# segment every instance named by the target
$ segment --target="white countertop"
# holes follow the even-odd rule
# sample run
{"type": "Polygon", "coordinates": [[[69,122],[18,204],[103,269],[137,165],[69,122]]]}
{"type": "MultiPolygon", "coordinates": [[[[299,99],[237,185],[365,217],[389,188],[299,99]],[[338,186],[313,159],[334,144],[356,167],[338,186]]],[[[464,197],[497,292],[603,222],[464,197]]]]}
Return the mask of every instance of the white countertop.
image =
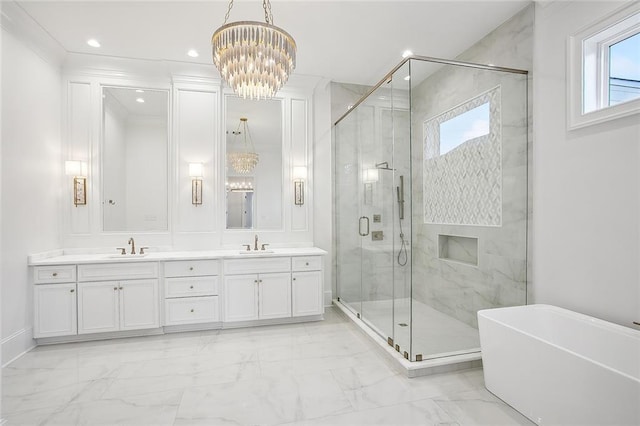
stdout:
{"type": "Polygon", "coordinates": [[[278,248],[266,251],[259,251],[243,252],[229,249],[221,250],[191,251],[166,251],[150,252],[144,255],[119,255],[115,252],[78,254],[75,250],[72,254],[65,254],[64,250],[57,250],[28,256],[28,265],[33,266],[98,263],[146,262],[152,262],[178,260],[232,259],[242,259],[260,257],[278,257],[324,255],[328,252],[314,246],[306,248],[278,248]]]}

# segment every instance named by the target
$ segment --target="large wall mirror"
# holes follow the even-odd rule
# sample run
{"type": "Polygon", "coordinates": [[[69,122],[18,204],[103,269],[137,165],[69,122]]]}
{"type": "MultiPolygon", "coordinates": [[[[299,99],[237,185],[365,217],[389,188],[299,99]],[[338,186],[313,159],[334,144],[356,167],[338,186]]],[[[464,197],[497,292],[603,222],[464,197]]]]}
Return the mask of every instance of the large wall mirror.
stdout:
{"type": "Polygon", "coordinates": [[[103,101],[102,176],[103,180],[102,195],[103,228],[104,232],[147,231],[168,231],[168,91],[113,87],[103,87],[103,101]]]}
{"type": "Polygon", "coordinates": [[[255,101],[242,99],[234,96],[225,96],[226,112],[226,180],[225,184],[226,196],[226,229],[282,229],[283,225],[282,211],[283,197],[283,124],[282,101],[276,99],[255,101]],[[242,163],[251,159],[252,154],[257,154],[257,163],[252,167],[245,167],[242,163]]]}

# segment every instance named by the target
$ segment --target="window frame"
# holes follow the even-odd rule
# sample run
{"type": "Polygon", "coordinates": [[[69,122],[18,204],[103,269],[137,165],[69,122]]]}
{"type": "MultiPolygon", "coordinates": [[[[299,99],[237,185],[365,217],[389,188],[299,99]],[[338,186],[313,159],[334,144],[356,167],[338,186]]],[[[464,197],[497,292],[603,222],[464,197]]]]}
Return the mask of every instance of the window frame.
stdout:
{"type": "Polygon", "coordinates": [[[568,44],[569,59],[568,64],[567,126],[569,130],[576,129],[631,115],[640,112],[640,98],[635,99],[609,106],[609,83],[610,71],[609,50],[611,46],[640,32],[640,3],[634,3],[623,8],[569,37],[568,44]]]}

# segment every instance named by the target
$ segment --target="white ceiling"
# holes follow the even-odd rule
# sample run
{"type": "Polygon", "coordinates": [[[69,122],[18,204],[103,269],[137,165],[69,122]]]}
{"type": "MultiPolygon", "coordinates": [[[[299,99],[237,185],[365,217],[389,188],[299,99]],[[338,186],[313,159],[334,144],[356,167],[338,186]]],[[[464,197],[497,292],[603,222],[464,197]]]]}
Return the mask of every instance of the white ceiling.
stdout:
{"type": "MultiPolygon", "coordinates": [[[[399,62],[403,51],[410,48],[417,55],[454,58],[531,2],[516,0],[484,1],[480,0],[410,1],[273,1],[272,5],[274,24],[283,28],[295,38],[298,46],[296,74],[325,77],[334,81],[363,84],[374,84],[399,62]]],[[[226,1],[110,1],[18,1],[19,5],[68,52],[97,54],[122,57],[212,64],[210,50],[211,35],[223,22],[228,5],[226,1]],[[96,50],[85,43],[90,38],[97,38],[103,46],[96,50]],[[186,55],[187,49],[199,50],[200,56],[194,59],[186,55]]],[[[260,0],[236,0],[228,21],[252,20],[264,21],[264,12],[260,0]]]]}

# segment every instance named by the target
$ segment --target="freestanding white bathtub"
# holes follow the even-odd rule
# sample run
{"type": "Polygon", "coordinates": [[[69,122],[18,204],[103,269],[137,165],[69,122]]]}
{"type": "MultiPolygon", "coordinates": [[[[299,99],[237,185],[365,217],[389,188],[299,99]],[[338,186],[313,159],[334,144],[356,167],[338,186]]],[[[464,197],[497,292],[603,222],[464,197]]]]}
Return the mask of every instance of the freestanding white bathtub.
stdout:
{"type": "Polygon", "coordinates": [[[479,327],[485,383],[488,390],[536,423],[547,425],[640,425],[640,332],[629,328],[549,305],[531,305],[527,306],[483,310],[478,312],[479,327]]]}

